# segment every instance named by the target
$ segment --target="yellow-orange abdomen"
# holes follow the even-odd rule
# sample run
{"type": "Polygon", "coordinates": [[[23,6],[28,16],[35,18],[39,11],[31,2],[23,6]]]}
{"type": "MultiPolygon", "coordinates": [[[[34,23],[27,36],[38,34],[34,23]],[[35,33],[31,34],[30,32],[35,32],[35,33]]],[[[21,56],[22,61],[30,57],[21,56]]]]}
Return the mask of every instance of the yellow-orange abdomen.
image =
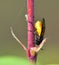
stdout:
{"type": "Polygon", "coordinates": [[[40,36],[42,31],[42,22],[41,21],[37,21],[35,24],[35,28],[38,35],[40,36]]]}

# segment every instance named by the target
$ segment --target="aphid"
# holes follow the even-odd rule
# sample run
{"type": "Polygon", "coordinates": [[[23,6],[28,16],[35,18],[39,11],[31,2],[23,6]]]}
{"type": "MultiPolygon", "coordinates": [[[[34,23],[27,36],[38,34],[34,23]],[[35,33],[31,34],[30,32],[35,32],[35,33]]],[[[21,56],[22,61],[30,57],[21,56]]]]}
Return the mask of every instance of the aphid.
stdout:
{"type": "Polygon", "coordinates": [[[45,29],[45,19],[43,18],[42,20],[38,20],[37,23],[36,21],[34,25],[35,29],[35,43],[36,45],[40,45],[40,44],[42,41],[44,37],[45,29]]]}

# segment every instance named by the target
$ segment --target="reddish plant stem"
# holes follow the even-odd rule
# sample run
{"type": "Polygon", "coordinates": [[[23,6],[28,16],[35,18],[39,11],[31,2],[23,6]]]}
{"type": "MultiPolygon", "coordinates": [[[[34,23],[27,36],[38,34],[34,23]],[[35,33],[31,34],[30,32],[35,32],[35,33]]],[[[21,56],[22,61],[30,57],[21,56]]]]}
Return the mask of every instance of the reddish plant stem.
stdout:
{"type": "Polygon", "coordinates": [[[35,46],[34,41],[34,26],[33,28],[34,20],[34,0],[27,0],[27,4],[28,16],[28,49],[29,49],[34,46],[35,46]]]}
{"type": "Polygon", "coordinates": [[[34,40],[35,42],[34,33],[34,0],[27,0],[27,5],[28,17],[28,57],[30,61],[36,61],[36,54],[33,56],[31,55],[30,50],[31,48],[35,47],[35,45],[34,40]]]}

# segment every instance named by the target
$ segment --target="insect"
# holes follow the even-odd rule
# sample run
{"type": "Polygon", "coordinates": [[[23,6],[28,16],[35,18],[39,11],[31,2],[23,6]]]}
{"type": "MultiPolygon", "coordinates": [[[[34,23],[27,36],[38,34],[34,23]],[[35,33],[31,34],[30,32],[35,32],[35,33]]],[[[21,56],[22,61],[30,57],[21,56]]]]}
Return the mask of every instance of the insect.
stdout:
{"type": "Polygon", "coordinates": [[[45,19],[43,17],[42,20],[40,20],[36,21],[34,25],[35,29],[35,34],[34,32],[35,36],[35,43],[36,45],[40,45],[40,44],[42,41],[44,37],[45,29],[45,19]]]}
{"type": "MultiPolygon", "coordinates": [[[[39,20],[34,23],[34,25],[32,24],[31,22],[32,26],[34,26],[35,29],[34,36],[35,34],[35,43],[36,45],[40,45],[40,44],[42,41],[44,37],[45,29],[45,19],[43,17],[42,20],[39,20]]],[[[26,21],[28,21],[28,17],[27,14],[25,15],[26,21]]]]}

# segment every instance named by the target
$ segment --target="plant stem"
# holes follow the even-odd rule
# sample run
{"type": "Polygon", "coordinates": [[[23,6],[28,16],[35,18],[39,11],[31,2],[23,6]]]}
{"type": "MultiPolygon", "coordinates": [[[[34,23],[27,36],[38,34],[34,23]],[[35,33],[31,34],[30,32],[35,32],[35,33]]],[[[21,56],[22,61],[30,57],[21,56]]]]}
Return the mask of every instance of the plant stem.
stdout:
{"type": "Polygon", "coordinates": [[[33,28],[34,22],[34,0],[27,0],[27,4],[28,16],[28,49],[30,49],[30,48],[35,46],[34,41],[34,26],[33,28]]]}
{"type": "Polygon", "coordinates": [[[32,65],[35,64],[36,60],[36,56],[38,55],[34,52],[34,55],[31,55],[31,51],[30,53],[31,49],[31,48],[35,47],[35,45],[34,40],[35,42],[34,33],[34,0],[27,0],[27,6],[28,18],[28,56],[29,60],[32,65]]]}

